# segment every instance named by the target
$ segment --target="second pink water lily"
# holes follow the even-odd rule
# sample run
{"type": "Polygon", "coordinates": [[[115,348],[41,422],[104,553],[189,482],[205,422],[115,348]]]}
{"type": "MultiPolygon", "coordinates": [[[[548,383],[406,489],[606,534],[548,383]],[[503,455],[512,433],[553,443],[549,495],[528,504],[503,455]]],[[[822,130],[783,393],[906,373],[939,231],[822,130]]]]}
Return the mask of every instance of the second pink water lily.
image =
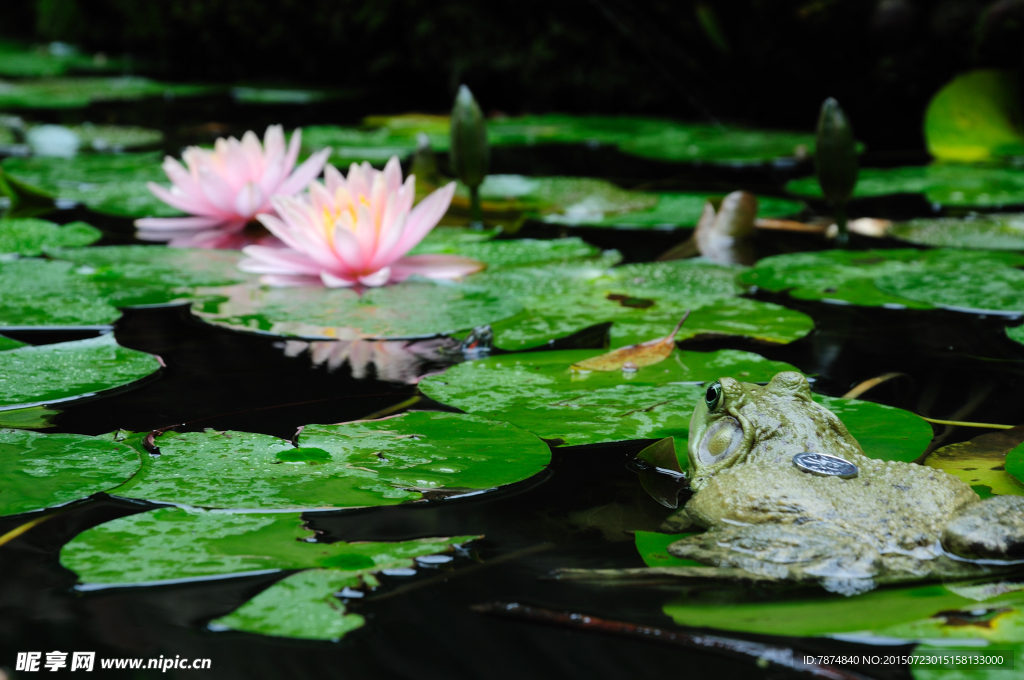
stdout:
{"type": "Polygon", "coordinates": [[[256,218],[286,245],[285,249],[252,244],[242,250],[248,257],[239,264],[243,270],[262,274],[262,282],[276,286],[322,284],[331,287],[378,286],[401,281],[415,274],[430,278],[453,279],[481,270],[485,265],[477,261],[458,256],[438,254],[407,255],[437,224],[450,206],[456,184],[451,183],[433,192],[414,207],[415,177],[411,175],[403,182],[398,158],[392,157],[382,172],[365,163],[351,165],[347,178],[329,164],[324,171],[325,181],[310,183],[308,194],[300,197],[276,196],[271,200],[278,216],[263,214],[256,218]]]}

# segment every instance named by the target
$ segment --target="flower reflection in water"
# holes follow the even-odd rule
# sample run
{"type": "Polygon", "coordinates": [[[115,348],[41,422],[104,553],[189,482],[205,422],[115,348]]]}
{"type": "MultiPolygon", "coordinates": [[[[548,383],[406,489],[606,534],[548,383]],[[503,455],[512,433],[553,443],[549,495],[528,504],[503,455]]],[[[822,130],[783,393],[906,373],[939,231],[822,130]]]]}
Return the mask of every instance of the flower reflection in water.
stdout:
{"type": "Polygon", "coordinates": [[[465,358],[461,343],[454,338],[443,336],[434,338],[414,340],[372,340],[360,339],[329,341],[312,341],[290,340],[283,343],[284,354],[289,357],[297,357],[308,353],[313,365],[326,367],[328,371],[333,372],[348,363],[353,378],[360,379],[372,377],[382,381],[412,385],[427,375],[443,372],[448,366],[462,362],[465,358]]]}

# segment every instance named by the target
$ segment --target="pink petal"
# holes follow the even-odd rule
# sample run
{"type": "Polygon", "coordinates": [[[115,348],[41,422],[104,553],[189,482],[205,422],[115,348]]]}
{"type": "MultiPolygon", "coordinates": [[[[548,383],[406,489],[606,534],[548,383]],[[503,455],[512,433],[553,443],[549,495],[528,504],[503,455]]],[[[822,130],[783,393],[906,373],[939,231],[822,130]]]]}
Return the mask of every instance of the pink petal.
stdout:
{"type": "Polygon", "coordinates": [[[436,279],[454,279],[480,271],[486,266],[484,263],[460,256],[436,254],[425,254],[405,257],[397,261],[392,267],[393,274],[392,279],[398,281],[403,280],[414,274],[436,279]]]}
{"type": "Polygon", "coordinates": [[[269,274],[260,277],[260,282],[266,285],[277,287],[290,287],[307,286],[322,285],[320,280],[316,278],[305,276],[290,276],[269,274]]]}
{"type": "Polygon", "coordinates": [[[187,217],[180,217],[158,218],[152,217],[135,220],[135,226],[141,229],[170,230],[193,230],[208,229],[225,223],[224,218],[203,216],[191,216],[187,217]]]}
{"type": "Polygon", "coordinates": [[[327,164],[324,170],[325,184],[327,191],[332,195],[334,195],[339,187],[346,187],[347,185],[344,177],[340,171],[335,166],[327,164]]]}
{"type": "Polygon", "coordinates": [[[275,193],[290,196],[302,190],[320,174],[331,152],[331,148],[326,148],[311,156],[284,181],[278,188],[275,193]]]}
{"type": "Polygon", "coordinates": [[[176,160],[167,155],[162,163],[162,167],[170,181],[183,193],[193,198],[202,199],[202,190],[195,176],[187,170],[176,160]]]}
{"type": "Polygon", "coordinates": [[[184,212],[195,214],[209,214],[213,211],[206,202],[186,195],[174,193],[170,190],[153,182],[148,182],[147,187],[156,197],[168,205],[184,212]]]}
{"type": "Polygon", "coordinates": [[[294,167],[301,149],[301,138],[302,140],[301,128],[297,128],[293,133],[289,143],[286,155],[283,164],[283,176],[289,175],[294,167]]]}
{"type": "Polygon", "coordinates": [[[397,192],[402,184],[402,178],[400,162],[397,156],[392,156],[387,163],[383,171],[383,178],[385,183],[386,189],[389,194],[397,192]]]}
{"type": "Polygon", "coordinates": [[[265,198],[259,187],[256,183],[250,181],[245,184],[238,193],[235,199],[235,213],[240,216],[245,217],[251,217],[256,214],[265,203],[265,198]]]}
{"type": "Polygon", "coordinates": [[[343,278],[337,277],[328,272],[324,271],[320,275],[321,280],[326,287],[331,288],[351,287],[355,285],[356,281],[343,278]]]}
{"type": "Polygon", "coordinates": [[[444,187],[433,192],[416,206],[410,213],[402,236],[388,254],[389,257],[398,257],[415,247],[438,222],[444,215],[450,205],[455,189],[455,183],[451,182],[444,187]]]}
{"type": "Polygon", "coordinates": [[[392,272],[390,267],[384,267],[372,274],[359,276],[359,283],[368,287],[377,287],[385,285],[390,280],[392,272]]]}
{"type": "Polygon", "coordinates": [[[258,245],[251,245],[243,248],[243,253],[252,258],[239,262],[239,267],[244,271],[263,273],[318,275],[323,268],[303,253],[287,249],[281,249],[258,245]],[[247,270],[247,266],[254,267],[247,270]]]}

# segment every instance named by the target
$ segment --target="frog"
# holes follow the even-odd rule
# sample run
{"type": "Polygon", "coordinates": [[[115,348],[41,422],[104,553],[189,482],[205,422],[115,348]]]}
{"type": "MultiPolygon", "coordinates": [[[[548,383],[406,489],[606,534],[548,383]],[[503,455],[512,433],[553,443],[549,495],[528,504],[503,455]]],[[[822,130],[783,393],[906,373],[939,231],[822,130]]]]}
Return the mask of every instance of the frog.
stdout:
{"type": "MultiPolygon", "coordinates": [[[[871,458],[836,415],[813,400],[807,377],[796,371],[779,372],[765,386],[723,377],[711,384],[692,414],[687,449],[692,498],[663,525],[670,531],[700,531],[669,544],[668,552],[719,569],[721,574],[765,580],[818,584],[829,591],[849,595],[870,591],[879,584],[977,577],[1006,571],[1024,563],[1024,496],[997,496],[983,500],[960,478],[924,465],[871,458]],[[824,454],[853,475],[819,474],[796,465],[794,455],[803,453],[824,454]]],[[[682,569],[692,576],[702,569],[682,569]]]]}

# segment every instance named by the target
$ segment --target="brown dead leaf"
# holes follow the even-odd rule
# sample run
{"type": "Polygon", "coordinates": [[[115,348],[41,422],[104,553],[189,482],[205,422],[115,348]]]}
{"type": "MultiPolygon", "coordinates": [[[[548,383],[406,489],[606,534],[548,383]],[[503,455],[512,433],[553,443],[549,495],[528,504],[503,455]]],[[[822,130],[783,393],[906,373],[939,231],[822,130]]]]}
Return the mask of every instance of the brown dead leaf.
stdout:
{"type": "Polygon", "coordinates": [[[673,331],[667,336],[642,343],[617,349],[572,365],[571,369],[575,371],[600,371],[633,370],[658,363],[669,357],[675,347],[675,337],[691,311],[687,310],[682,318],[673,331]]]}

